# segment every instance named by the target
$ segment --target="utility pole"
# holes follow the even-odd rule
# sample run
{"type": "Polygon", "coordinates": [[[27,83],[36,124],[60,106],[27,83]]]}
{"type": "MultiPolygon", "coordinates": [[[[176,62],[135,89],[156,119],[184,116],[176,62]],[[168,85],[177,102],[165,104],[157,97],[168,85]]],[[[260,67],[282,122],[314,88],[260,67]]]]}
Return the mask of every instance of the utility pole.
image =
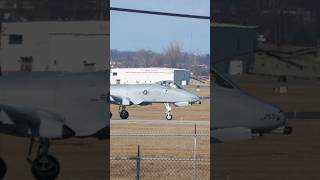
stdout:
{"type": "Polygon", "coordinates": [[[97,6],[97,10],[96,14],[97,12],[97,17],[99,20],[103,20],[104,18],[104,9],[108,8],[103,6],[105,5],[104,0],[96,0],[97,6]]]}

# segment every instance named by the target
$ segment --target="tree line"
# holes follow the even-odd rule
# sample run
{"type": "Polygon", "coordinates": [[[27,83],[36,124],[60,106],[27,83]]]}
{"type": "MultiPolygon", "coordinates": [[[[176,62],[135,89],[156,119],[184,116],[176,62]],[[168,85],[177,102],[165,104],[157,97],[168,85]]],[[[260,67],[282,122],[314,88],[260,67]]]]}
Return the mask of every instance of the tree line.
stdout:
{"type": "Polygon", "coordinates": [[[134,67],[132,68],[153,67],[161,67],[176,68],[189,69],[194,75],[205,76],[209,76],[210,58],[209,54],[200,54],[188,52],[184,52],[182,49],[182,45],[178,43],[170,43],[166,49],[161,53],[156,52],[149,50],[144,49],[136,51],[120,51],[115,49],[111,49],[111,65],[115,67],[123,68],[134,67]]]}

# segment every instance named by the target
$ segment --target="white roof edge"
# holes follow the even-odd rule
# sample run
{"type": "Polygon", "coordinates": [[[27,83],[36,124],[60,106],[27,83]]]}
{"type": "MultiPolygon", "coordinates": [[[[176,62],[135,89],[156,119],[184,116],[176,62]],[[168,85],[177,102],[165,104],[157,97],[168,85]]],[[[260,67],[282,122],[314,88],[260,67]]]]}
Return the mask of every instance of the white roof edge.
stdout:
{"type": "Polygon", "coordinates": [[[235,28],[250,29],[256,29],[260,26],[248,26],[235,24],[219,23],[211,23],[210,26],[213,27],[222,27],[231,28],[235,28]]]}
{"type": "Polygon", "coordinates": [[[73,23],[90,22],[101,22],[108,23],[108,21],[106,20],[70,20],[72,21],[66,20],[60,20],[48,21],[44,21],[38,20],[40,21],[4,21],[1,23],[6,24],[14,24],[31,23],[73,23]]]}
{"type": "Polygon", "coordinates": [[[124,70],[128,69],[131,70],[137,70],[152,69],[167,70],[188,70],[186,69],[173,68],[159,67],[152,67],[148,68],[111,68],[111,70],[123,69],[124,70]]]}

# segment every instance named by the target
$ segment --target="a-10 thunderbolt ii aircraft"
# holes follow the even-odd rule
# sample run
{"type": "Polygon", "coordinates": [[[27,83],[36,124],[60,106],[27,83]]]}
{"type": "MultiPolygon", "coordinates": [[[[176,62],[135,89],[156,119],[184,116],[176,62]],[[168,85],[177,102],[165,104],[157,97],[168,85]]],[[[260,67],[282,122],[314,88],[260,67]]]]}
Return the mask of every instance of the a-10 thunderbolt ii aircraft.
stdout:
{"type": "Polygon", "coordinates": [[[218,143],[250,139],[255,135],[261,135],[265,133],[270,133],[289,134],[293,131],[291,127],[286,126],[286,119],[281,109],[265,101],[252,96],[240,89],[237,85],[224,75],[215,69],[212,69],[211,76],[212,87],[211,88],[211,120],[210,124],[211,128],[211,143],[218,143]]]}
{"type": "MultiPolygon", "coordinates": [[[[53,156],[49,154],[49,145],[51,140],[60,140],[73,137],[93,137],[101,139],[105,139],[109,137],[109,133],[108,129],[109,123],[107,114],[108,88],[107,84],[108,72],[74,73],[33,72],[31,73],[19,73],[0,76],[0,133],[15,136],[29,138],[31,139],[28,159],[30,163],[33,176],[38,180],[53,180],[58,176],[60,169],[58,160],[53,156]],[[31,150],[34,144],[38,144],[38,149],[36,153],[31,150]]],[[[0,180],[4,177],[7,169],[4,160],[0,159],[0,180]]]]}
{"type": "MultiPolygon", "coordinates": [[[[126,106],[135,105],[149,105],[153,103],[163,103],[166,109],[165,114],[165,118],[168,120],[172,120],[173,116],[171,113],[172,105],[179,107],[188,106],[197,103],[201,103],[200,98],[196,95],[189,92],[185,90],[180,86],[176,83],[172,81],[162,81],[152,84],[119,84],[110,86],[110,103],[114,104],[119,105],[119,114],[122,119],[126,119],[130,116],[127,110],[126,111],[126,106]]],[[[110,119],[112,115],[110,111],[110,119]]]]}

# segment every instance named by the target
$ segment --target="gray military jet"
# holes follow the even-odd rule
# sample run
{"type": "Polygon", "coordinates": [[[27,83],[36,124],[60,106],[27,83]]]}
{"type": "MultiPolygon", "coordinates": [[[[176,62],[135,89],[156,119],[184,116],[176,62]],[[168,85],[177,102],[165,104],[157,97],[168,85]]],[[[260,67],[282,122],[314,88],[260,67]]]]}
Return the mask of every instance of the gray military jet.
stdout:
{"type": "Polygon", "coordinates": [[[215,143],[232,141],[250,139],[255,135],[261,135],[265,133],[274,133],[289,134],[293,131],[291,127],[286,126],[286,119],[281,109],[269,103],[252,96],[241,90],[238,86],[225,76],[214,68],[211,73],[212,88],[211,103],[211,143],[215,143]]]}
{"type": "MultiPolygon", "coordinates": [[[[191,105],[195,103],[200,103],[200,98],[197,96],[185,90],[180,86],[176,83],[172,81],[162,81],[157,83],[151,84],[137,84],[133,85],[131,84],[127,84],[111,85],[110,90],[110,103],[114,104],[119,105],[119,114],[122,119],[126,119],[130,116],[127,110],[126,111],[126,106],[135,105],[149,105],[153,103],[164,103],[166,109],[165,116],[167,120],[172,120],[173,117],[171,113],[172,108],[171,105],[179,107],[187,106],[191,105]]],[[[112,115],[110,111],[110,119],[112,115]]]]}
{"type": "MultiPolygon", "coordinates": [[[[32,73],[19,73],[0,76],[0,133],[31,139],[28,159],[31,165],[32,173],[35,178],[40,180],[45,179],[52,180],[58,176],[60,169],[58,160],[49,153],[49,148],[50,140],[60,140],[73,137],[93,137],[101,139],[109,138],[107,110],[107,104],[108,98],[107,93],[108,89],[106,81],[109,74],[105,72],[77,73],[66,73],[34,72],[32,73]],[[36,142],[38,145],[38,149],[36,153],[31,149],[36,142]]],[[[6,171],[6,166],[4,161],[0,157],[0,179],[4,178],[6,171]]]]}

